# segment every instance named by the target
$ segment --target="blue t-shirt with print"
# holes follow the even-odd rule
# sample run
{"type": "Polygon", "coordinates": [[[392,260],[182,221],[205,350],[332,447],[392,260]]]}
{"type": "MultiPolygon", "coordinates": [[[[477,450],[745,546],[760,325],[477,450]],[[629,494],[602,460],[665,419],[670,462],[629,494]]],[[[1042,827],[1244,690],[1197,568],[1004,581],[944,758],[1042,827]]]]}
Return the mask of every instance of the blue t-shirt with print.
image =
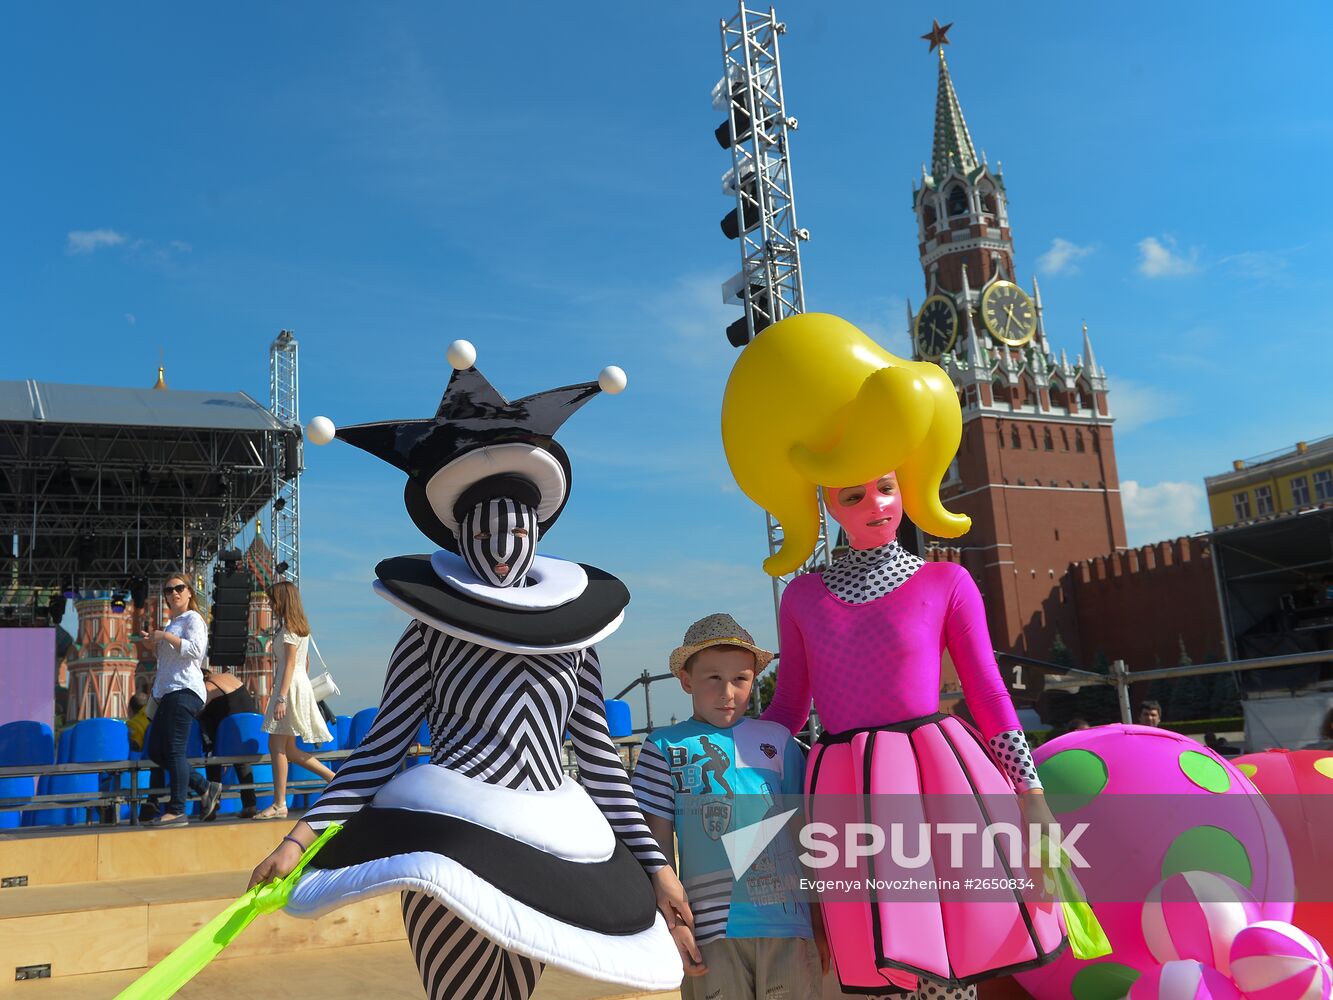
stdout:
{"type": "Polygon", "coordinates": [[[695,936],[699,944],[720,936],[739,938],[811,938],[809,908],[797,890],[800,873],[794,843],[787,829],[774,838],[738,880],[733,874],[722,839],[725,834],[750,825],[792,806],[775,806],[776,796],[799,796],[803,791],[804,757],[800,744],[780,724],[745,718],[732,727],[721,729],[694,719],[652,732],[644,741],[632,783],[642,810],[673,821],[679,846],[680,872],[696,921],[695,936]]]}

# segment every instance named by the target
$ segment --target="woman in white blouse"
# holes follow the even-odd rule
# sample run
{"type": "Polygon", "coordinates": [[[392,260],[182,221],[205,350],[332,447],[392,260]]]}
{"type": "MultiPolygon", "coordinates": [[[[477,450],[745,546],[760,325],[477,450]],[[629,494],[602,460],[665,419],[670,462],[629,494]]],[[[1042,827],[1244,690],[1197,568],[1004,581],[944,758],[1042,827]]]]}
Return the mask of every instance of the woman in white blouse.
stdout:
{"type": "Polygon", "coordinates": [[[164,627],[153,631],[149,638],[156,651],[156,671],[152,694],[158,705],[148,733],[148,756],[166,771],[170,792],[166,810],[154,821],[157,826],[186,825],[185,804],[190,791],[200,795],[205,817],[215,809],[221,792],[221,783],[208,782],[190,768],[185,752],[191,727],[205,704],[206,696],[202,670],[208,648],[208,628],[193,589],[184,573],[176,573],[167,577],[163,589],[164,606],[170,622],[164,627]]]}
{"type": "Polygon", "coordinates": [[[264,718],[263,729],[269,736],[269,747],[273,766],[274,800],[269,807],[255,815],[255,820],[286,817],[286,789],[289,759],[329,781],[335,776],[328,767],[297,745],[297,736],[311,743],[325,743],[332,739],[312,691],[307,668],[310,630],[297,587],[289,581],[279,581],[270,588],[269,595],[275,617],[279,623],[272,647],[275,666],[274,685],[264,718]]]}

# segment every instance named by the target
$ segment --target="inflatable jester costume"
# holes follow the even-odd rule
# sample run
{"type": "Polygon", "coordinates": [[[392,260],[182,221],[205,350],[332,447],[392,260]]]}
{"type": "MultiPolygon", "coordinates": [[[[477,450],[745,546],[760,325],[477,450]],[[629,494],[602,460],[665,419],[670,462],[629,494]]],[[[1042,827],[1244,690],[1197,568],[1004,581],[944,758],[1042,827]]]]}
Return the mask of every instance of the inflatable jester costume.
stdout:
{"type": "Polygon", "coordinates": [[[570,459],[553,436],[568,417],[599,392],[624,389],[625,373],[608,367],[595,382],[558,388],[509,402],[474,367],[475,349],[461,340],[448,350],[454,372],[434,417],[334,428],[325,417],[312,420],[309,437],[318,444],[337,436],[406,472],[405,503],[414,523],[441,548],[432,554],[390,557],[377,565],[374,592],[411,617],[391,656],[378,713],[367,736],[303,818],[328,843],[303,857],[304,870],[283,889],[287,913],[313,918],[378,893],[400,893],[406,932],[428,996],[525,1000],[547,965],[645,991],[675,988],[683,978],[681,962],[649,879],[667,863],[642,818],[608,728],[595,643],[617,630],[630,594],[618,579],[595,567],[537,554],[538,541],[554,525],[570,496],[570,459]],[[430,731],[430,763],[399,771],[424,722],[430,731]],[[562,771],[564,734],[571,736],[581,781],[562,771]]]}

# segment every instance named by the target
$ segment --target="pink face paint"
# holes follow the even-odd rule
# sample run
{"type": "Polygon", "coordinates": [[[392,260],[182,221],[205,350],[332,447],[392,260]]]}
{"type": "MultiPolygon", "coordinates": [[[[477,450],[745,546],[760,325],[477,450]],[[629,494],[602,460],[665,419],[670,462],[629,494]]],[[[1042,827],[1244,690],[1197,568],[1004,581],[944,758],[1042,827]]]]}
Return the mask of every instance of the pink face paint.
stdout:
{"type": "Polygon", "coordinates": [[[824,498],[829,514],[845,531],[852,546],[857,549],[875,548],[893,541],[902,518],[902,508],[895,473],[891,473],[861,485],[836,489],[824,488],[824,498]]]}

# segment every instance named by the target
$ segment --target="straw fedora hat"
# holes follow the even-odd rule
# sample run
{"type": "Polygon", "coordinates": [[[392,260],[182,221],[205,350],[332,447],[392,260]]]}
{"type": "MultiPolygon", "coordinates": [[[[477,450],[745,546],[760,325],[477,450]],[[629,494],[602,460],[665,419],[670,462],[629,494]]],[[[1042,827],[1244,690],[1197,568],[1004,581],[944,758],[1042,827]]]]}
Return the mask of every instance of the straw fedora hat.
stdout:
{"type": "Polygon", "coordinates": [[[683,644],[671,652],[669,659],[669,667],[672,674],[679,677],[686,662],[695,653],[712,646],[737,646],[751,651],[756,656],[756,674],[764,669],[776,654],[755,645],[751,634],[739,625],[731,615],[723,613],[715,613],[693,623],[686,631],[683,644]]]}

